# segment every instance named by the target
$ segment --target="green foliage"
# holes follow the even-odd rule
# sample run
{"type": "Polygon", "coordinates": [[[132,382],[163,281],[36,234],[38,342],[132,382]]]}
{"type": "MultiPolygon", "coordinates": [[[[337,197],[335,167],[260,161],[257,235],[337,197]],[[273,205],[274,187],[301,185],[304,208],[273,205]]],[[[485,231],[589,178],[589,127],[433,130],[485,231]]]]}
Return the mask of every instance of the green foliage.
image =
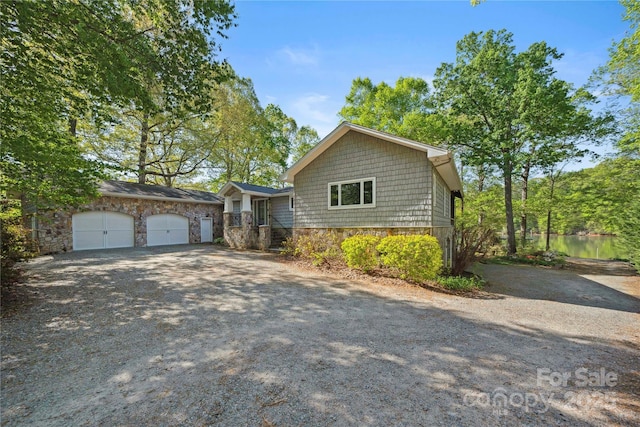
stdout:
{"type": "Polygon", "coordinates": [[[407,278],[419,282],[433,279],[442,267],[442,251],[436,237],[425,235],[396,235],[394,236],[388,236],[382,239],[376,248],[380,254],[380,258],[384,266],[396,269],[400,272],[401,278],[405,279],[407,278]]]}
{"type": "Polygon", "coordinates": [[[608,65],[608,70],[614,83],[618,86],[620,93],[631,96],[633,102],[640,102],[640,3],[636,0],[621,0],[622,5],[626,8],[626,13],[624,19],[629,22],[630,28],[623,39],[616,43],[613,47],[608,65]]]}
{"type": "Polygon", "coordinates": [[[375,247],[379,244],[380,240],[379,236],[365,235],[355,235],[346,239],[342,242],[341,246],[347,265],[351,268],[357,268],[363,270],[364,272],[368,272],[379,265],[378,253],[375,247]]]}
{"type": "Polygon", "coordinates": [[[634,159],[626,157],[605,160],[594,167],[575,172],[570,172],[563,176],[561,184],[558,188],[558,196],[552,222],[556,231],[565,232],[587,231],[597,233],[611,233],[616,234],[621,231],[621,222],[627,218],[631,208],[631,203],[640,197],[640,159],[634,159]]]}
{"type": "Polygon", "coordinates": [[[484,280],[476,276],[469,277],[463,276],[437,276],[435,280],[436,282],[446,289],[454,291],[464,291],[468,292],[470,291],[482,289],[485,283],[484,280]]]}
{"type": "Polygon", "coordinates": [[[0,253],[0,281],[4,289],[15,281],[19,276],[19,271],[14,267],[18,262],[27,260],[36,255],[31,248],[28,230],[23,228],[19,201],[9,200],[4,199],[0,203],[0,240],[1,244],[0,253]]]}
{"type": "Polygon", "coordinates": [[[215,110],[206,123],[213,138],[211,154],[208,159],[208,163],[212,170],[213,186],[220,187],[230,180],[268,186],[280,186],[279,176],[286,170],[290,156],[302,156],[301,151],[306,150],[318,140],[317,132],[306,125],[299,129],[294,119],[286,115],[278,106],[270,104],[262,108],[250,79],[238,77],[220,85],[211,96],[215,99],[215,110]]]}
{"type": "Polygon", "coordinates": [[[98,0],[90,2],[25,0],[0,2],[0,15],[3,24],[0,28],[0,56],[2,84],[0,88],[0,110],[3,120],[0,130],[1,189],[22,192],[30,199],[49,206],[81,203],[95,194],[95,180],[101,176],[99,165],[84,158],[75,138],[77,121],[90,114],[107,119],[106,107],[132,105],[144,111],[170,111],[182,108],[187,104],[199,111],[208,107],[207,97],[194,98],[194,94],[207,93],[207,87],[222,77],[225,65],[214,60],[219,47],[216,40],[233,24],[234,7],[227,1],[135,0],[98,0]],[[157,97],[153,91],[162,86],[162,97],[157,97]]]}
{"type": "Polygon", "coordinates": [[[471,32],[457,43],[456,63],[444,63],[437,69],[434,81],[435,97],[440,114],[446,118],[448,137],[467,165],[492,167],[499,171],[504,187],[504,205],[509,253],[516,253],[516,245],[512,195],[514,176],[518,172],[554,164],[584,154],[577,146],[581,138],[603,133],[611,118],[595,118],[587,107],[596,100],[584,90],[574,90],[570,84],[556,78],[552,63],[563,56],[544,42],[533,43],[526,51],[516,53],[512,34],[505,30],[497,31],[491,30],[484,33],[471,32]]]}
{"type": "Polygon", "coordinates": [[[298,131],[295,137],[294,142],[292,148],[292,162],[296,162],[309,152],[320,140],[319,136],[316,130],[308,126],[302,126],[298,131]]]}
{"type": "Polygon", "coordinates": [[[339,111],[339,116],[346,121],[411,139],[424,142],[436,142],[440,140],[437,135],[439,127],[437,118],[433,114],[433,104],[428,83],[421,78],[407,77],[400,77],[393,88],[384,82],[374,85],[369,78],[359,78],[353,81],[350,93],[346,97],[346,105],[339,111]]]}
{"type": "Polygon", "coordinates": [[[310,232],[312,233],[297,236],[296,238],[289,238],[283,243],[284,249],[281,253],[310,261],[316,266],[326,264],[332,264],[341,261],[342,257],[340,250],[339,239],[338,235],[334,232],[310,232]]]}
{"type": "Polygon", "coordinates": [[[520,264],[544,266],[560,266],[566,263],[564,254],[553,252],[548,252],[536,250],[527,250],[520,254],[514,255],[500,256],[490,259],[490,262],[500,264],[520,264]]]}
{"type": "Polygon", "coordinates": [[[619,237],[621,246],[636,269],[640,274],[640,196],[633,200],[628,210],[625,214],[620,224],[620,233],[619,237]]]}
{"type": "Polygon", "coordinates": [[[223,237],[218,237],[213,240],[213,244],[218,245],[226,245],[226,243],[223,237]]]}
{"type": "Polygon", "coordinates": [[[462,275],[466,268],[470,266],[478,257],[487,255],[491,247],[497,245],[499,241],[494,228],[473,221],[474,218],[470,218],[466,215],[456,218],[456,247],[455,256],[451,273],[455,276],[462,275]]]}

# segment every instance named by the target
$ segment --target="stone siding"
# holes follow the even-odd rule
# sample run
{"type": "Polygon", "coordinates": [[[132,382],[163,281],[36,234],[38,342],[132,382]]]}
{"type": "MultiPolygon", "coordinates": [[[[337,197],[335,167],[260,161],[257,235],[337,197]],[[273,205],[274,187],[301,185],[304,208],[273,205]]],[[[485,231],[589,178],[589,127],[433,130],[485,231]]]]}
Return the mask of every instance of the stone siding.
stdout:
{"type": "Polygon", "coordinates": [[[253,249],[257,248],[263,250],[267,250],[271,241],[271,227],[267,225],[257,227],[253,225],[253,217],[252,212],[241,212],[241,226],[232,226],[232,213],[224,213],[224,238],[229,247],[236,249],[253,249]]]}
{"type": "Polygon", "coordinates": [[[199,203],[184,203],[180,202],[114,197],[105,196],[77,209],[42,211],[38,213],[38,219],[37,238],[41,253],[53,253],[64,252],[73,250],[72,216],[76,213],[94,211],[109,211],[131,215],[134,219],[134,245],[139,248],[147,245],[146,227],[147,217],[158,214],[177,214],[189,219],[189,243],[200,243],[201,237],[201,228],[200,219],[204,217],[213,217],[213,234],[214,238],[223,236],[222,214],[223,206],[219,205],[199,203]]]}
{"type": "Polygon", "coordinates": [[[295,199],[294,226],[299,228],[350,227],[427,227],[432,225],[431,199],[432,193],[433,168],[426,153],[356,132],[350,131],[314,160],[295,176],[295,199]],[[362,179],[376,177],[376,207],[336,209],[328,209],[328,184],[332,182],[362,179]]]}

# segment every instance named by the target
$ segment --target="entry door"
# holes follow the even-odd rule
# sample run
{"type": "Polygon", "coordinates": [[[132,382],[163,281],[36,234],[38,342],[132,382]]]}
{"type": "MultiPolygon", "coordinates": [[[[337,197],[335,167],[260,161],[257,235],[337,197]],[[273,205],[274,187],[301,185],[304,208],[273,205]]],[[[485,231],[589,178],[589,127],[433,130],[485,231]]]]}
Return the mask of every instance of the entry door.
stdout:
{"type": "Polygon", "coordinates": [[[268,209],[268,199],[257,199],[253,201],[253,212],[254,226],[267,225],[269,224],[268,219],[269,214],[268,209]]]}
{"type": "Polygon", "coordinates": [[[179,215],[171,214],[161,214],[157,215],[152,215],[147,218],[147,246],[153,246],[179,244],[185,244],[189,243],[189,227],[188,218],[179,215]]]}
{"type": "Polygon", "coordinates": [[[202,243],[211,242],[213,241],[212,228],[212,218],[201,218],[201,241],[202,243]]]}
{"type": "Polygon", "coordinates": [[[97,211],[74,214],[72,218],[73,250],[81,250],[134,247],[134,242],[133,234],[134,226],[133,217],[129,215],[115,212],[97,211]]]}

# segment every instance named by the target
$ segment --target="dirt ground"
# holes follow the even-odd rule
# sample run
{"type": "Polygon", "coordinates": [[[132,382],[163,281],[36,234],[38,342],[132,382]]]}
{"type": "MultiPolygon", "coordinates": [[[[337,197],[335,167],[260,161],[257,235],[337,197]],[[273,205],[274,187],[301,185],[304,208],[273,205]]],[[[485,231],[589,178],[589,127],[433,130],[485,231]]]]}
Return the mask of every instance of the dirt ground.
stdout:
{"type": "Polygon", "coordinates": [[[521,266],[475,265],[476,270],[490,282],[486,290],[469,297],[444,294],[413,286],[344,278],[328,273],[301,269],[272,254],[233,251],[211,246],[185,246],[84,252],[42,257],[28,264],[29,279],[18,288],[19,300],[2,302],[1,424],[11,426],[155,425],[290,426],[437,426],[638,425],[640,421],[640,281],[638,276],[603,274],[602,270],[576,271],[521,266]]]}

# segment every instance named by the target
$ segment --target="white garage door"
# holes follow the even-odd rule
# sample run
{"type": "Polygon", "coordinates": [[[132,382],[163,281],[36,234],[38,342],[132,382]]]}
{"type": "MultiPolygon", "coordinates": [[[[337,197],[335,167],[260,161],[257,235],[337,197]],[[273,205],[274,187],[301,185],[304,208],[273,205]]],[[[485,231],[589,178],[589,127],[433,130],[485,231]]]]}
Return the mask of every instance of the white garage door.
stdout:
{"type": "Polygon", "coordinates": [[[171,214],[150,215],[147,219],[147,245],[152,246],[178,244],[185,244],[189,243],[189,224],[187,218],[179,215],[171,214]]]}
{"type": "Polygon", "coordinates": [[[73,214],[72,218],[73,250],[80,250],[132,247],[134,246],[134,221],[132,216],[120,213],[100,211],[73,214]]]}

